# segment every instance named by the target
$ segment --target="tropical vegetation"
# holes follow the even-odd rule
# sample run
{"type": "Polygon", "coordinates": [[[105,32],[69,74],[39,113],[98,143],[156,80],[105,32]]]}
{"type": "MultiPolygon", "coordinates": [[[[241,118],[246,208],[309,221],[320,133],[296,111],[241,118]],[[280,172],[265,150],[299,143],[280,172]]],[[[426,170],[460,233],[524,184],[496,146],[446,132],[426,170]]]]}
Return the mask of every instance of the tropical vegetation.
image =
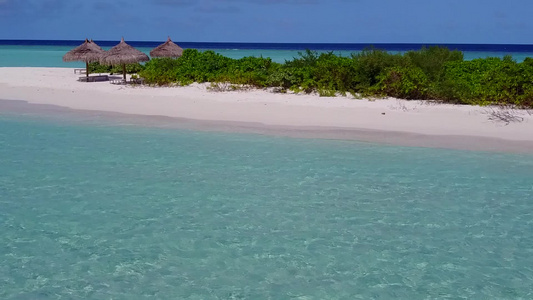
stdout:
{"type": "MultiPolygon", "coordinates": [[[[533,108],[533,58],[528,58],[521,62],[516,62],[509,56],[502,58],[488,58],[465,60],[462,52],[441,47],[430,47],[415,51],[410,51],[402,54],[392,53],[377,49],[368,49],[347,57],[337,55],[332,52],[324,53],[306,51],[291,60],[280,63],[273,62],[270,58],[256,57],[246,57],[239,59],[228,58],[212,51],[200,51],[187,48],[179,59],[161,58],[153,59],[143,65],[137,64],[128,66],[128,71],[138,73],[148,84],[163,85],[175,84],[186,85],[194,82],[229,83],[236,87],[249,86],[260,88],[274,88],[277,92],[316,93],[322,96],[330,96],[351,94],[357,97],[379,97],[388,96],[409,99],[437,100],[450,103],[484,105],[509,105],[525,108],[533,108]]],[[[90,67],[97,71],[109,67],[91,63],[90,67]]]]}

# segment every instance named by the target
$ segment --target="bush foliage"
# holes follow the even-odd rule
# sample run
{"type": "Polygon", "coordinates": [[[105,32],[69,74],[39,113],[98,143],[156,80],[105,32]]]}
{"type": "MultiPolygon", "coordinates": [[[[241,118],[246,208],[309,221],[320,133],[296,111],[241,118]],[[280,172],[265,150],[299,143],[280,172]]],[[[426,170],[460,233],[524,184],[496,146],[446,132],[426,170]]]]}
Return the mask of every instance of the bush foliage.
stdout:
{"type": "Polygon", "coordinates": [[[193,49],[184,49],[183,56],[177,59],[157,58],[147,62],[142,70],[137,70],[147,83],[161,85],[173,84],[186,85],[196,82],[226,83],[264,88],[271,87],[283,92],[288,90],[307,93],[316,92],[323,96],[332,96],[349,93],[354,95],[373,96],[389,96],[407,99],[416,99],[439,100],[453,103],[486,105],[490,104],[513,105],[521,107],[533,107],[533,59],[529,58],[519,64],[510,57],[477,59],[469,61],[464,61],[462,52],[440,47],[428,47],[420,50],[397,54],[375,49],[368,49],[348,57],[339,56],[333,53],[319,53],[308,50],[282,64],[274,62],[269,58],[257,57],[246,57],[239,59],[232,59],[210,51],[203,52],[193,49]]]}
{"type": "MultiPolygon", "coordinates": [[[[123,73],[122,65],[112,66],[99,64],[98,62],[93,62],[95,63],[89,63],[89,73],[101,73],[122,74],[122,71],[123,73]]],[[[134,63],[136,64],[126,64],[126,72],[129,74],[139,73],[140,71],[144,69],[144,66],[138,63],[134,63]]]]}

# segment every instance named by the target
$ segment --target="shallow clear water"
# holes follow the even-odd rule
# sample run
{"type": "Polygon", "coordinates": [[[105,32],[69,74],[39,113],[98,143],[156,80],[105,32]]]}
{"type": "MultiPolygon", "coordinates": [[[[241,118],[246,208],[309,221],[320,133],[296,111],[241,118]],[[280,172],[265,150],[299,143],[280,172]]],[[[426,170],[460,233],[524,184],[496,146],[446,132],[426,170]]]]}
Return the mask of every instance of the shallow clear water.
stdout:
{"type": "MultiPolygon", "coordinates": [[[[0,67],[62,67],[73,68],[86,66],[83,62],[62,62],[62,56],[75,47],[69,46],[53,46],[49,45],[39,46],[34,46],[0,45],[0,67]]],[[[265,57],[269,57],[275,62],[281,63],[299,56],[299,52],[306,52],[301,50],[283,50],[261,49],[213,49],[218,53],[231,58],[237,59],[248,56],[265,57]]],[[[503,57],[507,54],[511,55],[516,61],[522,61],[527,57],[533,57],[533,53],[523,52],[509,52],[511,53],[498,52],[464,51],[464,55],[465,59],[469,60],[477,58],[492,57],[503,57]]],[[[333,51],[336,55],[349,56],[353,53],[357,53],[359,51],[347,51],[333,51]]],[[[148,54],[152,48],[142,47],[137,47],[138,50],[148,54]]],[[[111,47],[102,47],[107,50],[111,47]]],[[[316,51],[320,53],[329,51],[316,51]]]]}
{"type": "Polygon", "coordinates": [[[533,292],[533,156],[384,146],[352,142],[288,138],[241,134],[217,133],[92,123],[87,124],[40,119],[19,115],[0,115],[0,299],[423,299],[446,298],[504,299],[532,299],[533,292]]]}
{"type": "MultiPolygon", "coordinates": [[[[75,47],[69,46],[32,46],[0,45],[0,67],[63,67],[72,68],[85,66],[84,62],[62,62],[63,55],[75,47]]],[[[301,50],[283,50],[261,49],[215,49],[214,51],[228,57],[236,59],[248,56],[257,56],[270,57],[273,61],[281,63],[299,56],[299,52],[306,52],[301,50]]],[[[148,55],[153,48],[137,47],[137,49],[148,55]]],[[[353,52],[349,51],[334,51],[339,55],[348,56],[353,52]]],[[[102,47],[107,51],[110,47],[102,47]]],[[[328,51],[316,51],[320,53],[328,51]]]]}

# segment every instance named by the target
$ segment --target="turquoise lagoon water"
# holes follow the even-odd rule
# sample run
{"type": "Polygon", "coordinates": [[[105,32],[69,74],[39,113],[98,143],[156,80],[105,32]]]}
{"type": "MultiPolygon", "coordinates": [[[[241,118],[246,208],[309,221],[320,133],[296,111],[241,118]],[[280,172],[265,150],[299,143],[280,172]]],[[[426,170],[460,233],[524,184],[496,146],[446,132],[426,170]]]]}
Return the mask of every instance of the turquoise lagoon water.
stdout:
{"type": "Polygon", "coordinates": [[[90,123],[41,118],[24,114],[0,114],[0,299],[438,299],[533,299],[533,156],[418,148],[380,146],[356,142],[289,138],[122,125],[99,121],[97,117],[90,123]]]}
{"type": "MultiPolygon", "coordinates": [[[[62,67],[73,68],[86,66],[83,62],[62,62],[63,55],[75,47],[73,46],[35,45],[30,46],[26,45],[0,45],[0,67],[62,67]]],[[[237,59],[248,56],[257,56],[270,57],[273,61],[281,63],[299,56],[299,52],[303,50],[286,50],[264,49],[212,49],[225,56],[237,59]]],[[[522,61],[527,57],[533,57],[533,53],[527,52],[504,52],[474,51],[464,51],[464,55],[467,60],[478,58],[491,57],[503,57],[510,54],[516,61],[522,61]]],[[[338,55],[349,56],[358,51],[337,50],[333,51],[338,55]]],[[[142,47],[136,47],[141,51],[147,54],[154,48],[142,47]]],[[[107,50],[111,47],[102,47],[107,50]]],[[[329,52],[327,51],[316,51],[319,52],[329,52]]]]}
{"type": "MultiPolygon", "coordinates": [[[[62,62],[62,56],[73,48],[72,46],[52,46],[0,45],[0,67],[83,67],[86,65],[82,62],[62,62]]],[[[302,50],[286,50],[254,49],[249,50],[241,49],[215,49],[214,51],[228,57],[238,59],[247,56],[257,56],[270,57],[274,61],[282,63],[287,60],[297,57],[302,50]]],[[[138,47],[137,49],[147,54],[154,48],[138,47]]],[[[352,53],[349,51],[335,51],[335,53],[348,56],[352,53]]],[[[107,51],[110,47],[102,47],[107,51]]]]}

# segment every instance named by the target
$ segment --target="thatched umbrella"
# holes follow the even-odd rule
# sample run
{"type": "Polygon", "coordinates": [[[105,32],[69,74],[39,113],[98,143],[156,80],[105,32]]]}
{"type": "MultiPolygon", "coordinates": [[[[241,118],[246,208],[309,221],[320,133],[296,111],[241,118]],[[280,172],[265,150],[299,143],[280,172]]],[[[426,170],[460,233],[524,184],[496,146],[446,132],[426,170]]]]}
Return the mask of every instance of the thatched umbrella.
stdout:
{"type": "Polygon", "coordinates": [[[109,50],[100,58],[100,63],[110,65],[115,65],[122,64],[123,68],[123,72],[124,80],[126,80],[126,64],[136,63],[149,60],[148,56],[142,52],[125,43],[124,38],[122,38],[120,43],[109,50]]]}
{"type": "Polygon", "coordinates": [[[83,44],[68,52],[63,56],[63,61],[67,62],[76,61],[84,61],[86,64],[86,75],[88,78],[89,74],[88,64],[91,62],[95,62],[100,60],[105,53],[103,49],[91,40],[90,41],[86,39],[83,44]]]}
{"type": "Polygon", "coordinates": [[[168,37],[168,40],[164,43],[158,46],[151,51],[150,52],[150,56],[153,57],[169,57],[176,58],[182,56],[183,50],[180,46],[171,41],[170,37],[168,37]]]}
{"type": "Polygon", "coordinates": [[[92,43],[102,51],[105,52],[105,50],[103,49],[92,40],[94,39],[90,39],[89,42],[92,43]]]}

